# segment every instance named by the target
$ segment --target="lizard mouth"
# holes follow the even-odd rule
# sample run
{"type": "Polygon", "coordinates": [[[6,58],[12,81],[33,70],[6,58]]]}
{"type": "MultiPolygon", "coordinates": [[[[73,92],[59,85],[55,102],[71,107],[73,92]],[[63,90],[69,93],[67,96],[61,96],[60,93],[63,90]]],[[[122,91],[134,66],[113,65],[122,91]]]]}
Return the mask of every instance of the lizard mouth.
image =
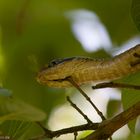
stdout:
{"type": "MultiPolygon", "coordinates": [[[[59,88],[64,88],[71,87],[72,86],[70,82],[66,79],[55,79],[53,80],[49,80],[45,82],[47,83],[44,83],[44,84],[50,87],[59,88]]],[[[43,83],[42,83],[42,84],[43,84],[43,83]]]]}
{"type": "Polygon", "coordinates": [[[68,78],[71,76],[67,76],[66,78],[59,79],[47,80],[50,81],[59,82],[68,81],[68,78]]]}
{"type": "Polygon", "coordinates": [[[36,78],[37,82],[42,85],[45,85],[51,87],[57,87],[61,88],[65,87],[70,86],[70,84],[68,80],[68,77],[60,79],[51,79],[51,80],[46,78],[42,73],[39,73],[36,78]]]}

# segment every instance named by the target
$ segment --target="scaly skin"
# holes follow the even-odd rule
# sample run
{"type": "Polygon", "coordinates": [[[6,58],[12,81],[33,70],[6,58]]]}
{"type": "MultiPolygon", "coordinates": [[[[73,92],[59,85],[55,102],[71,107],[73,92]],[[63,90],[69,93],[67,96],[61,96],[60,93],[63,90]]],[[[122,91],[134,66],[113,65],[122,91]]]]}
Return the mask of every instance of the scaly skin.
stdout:
{"type": "Polygon", "coordinates": [[[50,65],[46,68],[38,73],[37,80],[40,84],[47,85],[51,87],[56,87],[61,88],[68,87],[72,86],[70,82],[67,79],[67,77],[71,77],[78,85],[80,85],[91,82],[95,82],[112,81],[116,79],[118,79],[128,75],[139,71],[140,69],[140,45],[138,45],[125,52],[120,54],[109,60],[105,60],[95,59],[83,57],[74,57],[61,60],[56,60],[51,63],[51,67],[50,65]]]}

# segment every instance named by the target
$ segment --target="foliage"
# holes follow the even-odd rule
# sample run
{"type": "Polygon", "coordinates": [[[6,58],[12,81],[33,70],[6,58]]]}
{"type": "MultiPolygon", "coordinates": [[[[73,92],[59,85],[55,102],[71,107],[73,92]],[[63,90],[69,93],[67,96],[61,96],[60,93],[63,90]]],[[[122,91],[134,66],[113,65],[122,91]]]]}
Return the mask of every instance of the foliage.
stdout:
{"type": "MultiPolygon", "coordinates": [[[[135,23],[138,29],[140,29],[140,25],[139,18],[140,20],[139,8],[140,4],[139,0],[132,0],[132,10],[131,8],[132,19],[130,14],[131,0],[120,0],[114,1],[110,0],[106,1],[96,0],[88,0],[84,1],[80,0],[73,0],[69,1],[65,0],[60,1],[56,0],[44,0],[40,1],[34,0],[35,1],[27,0],[0,0],[0,84],[2,88],[0,91],[0,114],[1,128],[0,133],[5,133],[6,135],[13,126],[17,127],[17,121],[20,124],[25,123],[23,127],[31,123],[33,123],[31,127],[27,127],[29,131],[24,133],[23,129],[15,130],[17,133],[21,134],[21,130],[23,132],[17,139],[23,140],[35,135],[42,133],[39,127],[36,127],[33,122],[45,119],[44,124],[46,124],[53,108],[65,102],[65,90],[58,89],[54,89],[42,86],[37,83],[35,77],[40,68],[46,64],[51,60],[55,58],[81,55],[95,57],[108,57],[108,54],[101,50],[89,53],[84,50],[74,36],[71,30],[71,22],[66,18],[65,13],[72,10],[81,9],[86,9],[96,13],[106,27],[114,45],[113,47],[119,47],[130,39],[138,34],[138,32],[134,24],[135,23]],[[8,122],[15,124],[8,127],[8,122]],[[8,89],[12,92],[12,99],[11,94],[8,89]],[[133,24],[132,18],[135,19],[133,24]]],[[[140,99],[139,91],[122,90],[122,101],[125,109],[127,108],[140,99]]],[[[125,82],[139,84],[139,74],[136,74],[121,80],[125,82]]],[[[135,122],[129,127],[134,131],[135,122]]],[[[15,132],[8,134],[13,136],[15,132]]]]}

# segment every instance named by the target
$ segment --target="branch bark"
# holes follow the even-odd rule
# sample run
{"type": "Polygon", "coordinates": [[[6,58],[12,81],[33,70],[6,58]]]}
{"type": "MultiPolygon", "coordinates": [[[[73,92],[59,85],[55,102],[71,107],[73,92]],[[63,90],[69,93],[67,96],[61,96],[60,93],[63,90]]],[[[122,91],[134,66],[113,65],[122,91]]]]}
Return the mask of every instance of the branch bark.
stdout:
{"type": "MultiPolygon", "coordinates": [[[[76,139],[78,130],[79,131],[90,130],[95,130],[95,131],[86,137],[80,140],[107,140],[108,138],[112,139],[111,137],[114,132],[115,132],[123,126],[130,122],[132,120],[137,118],[140,114],[140,101],[136,103],[132,106],[126,110],[116,116],[111,119],[105,119],[105,118],[102,113],[98,109],[90,99],[84,92],[72,79],[68,79],[80,92],[93,106],[102,119],[102,122],[98,123],[94,123],[90,121],[86,115],[71,101],[69,97],[67,99],[74,108],[86,119],[88,123],[83,125],[77,126],[75,126],[59,130],[55,131],[48,130],[48,129],[44,127],[39,123],[38,123],[40,127],[44,130],[45,134],[42,134],[44,135],[32,139],[32,140],[36,140],[44,138],[49,138],[58,137],[62,135],[70,133],[74,133],[75,139],[76,139]]],[[[93,87],[93,89],[103,88],[107,87],[120,88],[127,88],[140,90],[140,86],[138,85],[132,85],[120,83],[115,83],[111,82],[109,83],[105,83],[99,84],[93,87]]]]}
{"type": "Polygon", "coordinates": [[[95,89],[108,88],[125,88],[129,89],[140,90],[140,86],[139,85],[135,85],[123,83],[118,83],[110,82],[108,83],[101,83],[91,87],[93,88],[91,89],[95,89]]]}
{"type": "Polygon", "coordinates": [[[140,115],[140,101],[138,102],[131,107],[126,110],[115,117],[109,120],[106,120],[102,122],[97,130],[89,135],[83,139],[81,140],[104,140],[108,138],[117,130],[132,120],[136,118],[140,115]]]}

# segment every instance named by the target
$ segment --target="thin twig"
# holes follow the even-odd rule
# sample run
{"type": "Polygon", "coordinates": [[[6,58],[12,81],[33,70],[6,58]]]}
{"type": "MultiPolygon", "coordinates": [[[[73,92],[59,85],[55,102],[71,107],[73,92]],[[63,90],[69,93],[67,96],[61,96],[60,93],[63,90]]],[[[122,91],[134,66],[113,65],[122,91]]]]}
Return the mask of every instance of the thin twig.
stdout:
{"type": "Polygon", "coordinates": [[[86,124],[72,127],[61,129],[62,130],[53,131],[52,134],[53,137],[58,137],[58,136],[70,133],[73,133],[77,131],[91,130],[95,130],[99,127],[99,123],[91,123],[93,124],[88,125],[90,124],[86,124]]]}
{"type": "Polygon", "coordinates": [[[88,102],[90,102],[90,103],[96,111],[101,118],[102,120],[106,120],[106,119],[102,113],[100,110],[99,112],[99,110],[96,106],[86,94],[78,85],[71,77],[68,77],[67,80],[77,89],[78,89],[81,94],[85,97],[88,102]]]}
{"type": "Polygon", "coordinates": [[[134,85],[122,83],[118,83],[110,82],[109,83],[105,83],[97,84],[96,86],[92,86],[93,89],[108,88],[124,88],[131,89],[140,90],[140,86],[138,85],[134,85]]]}
{"type": "Polygon", "coordinates": [[[71,127],[58,130],[54,131],[49,130],[43,126],[42,125],[41,123],[36,123],[44,130],[45,134],[37,137],[36,138],[32,138],[32,140],[38,140],[40,138],[46,138],[44,137],[49,138],[58,137],[65,134],[78,132],[79,131],[91,130],[95,130],[98,129],[98,128],[100,124],[101,123],[95,123],[89,124],[89,123],[77,126],[75,126],[71,127]]]}
{"type": "Polygon", "coordinates": [[[75,133],[74,131],[74,140],[76,140],[78,135],[78,134],[77,130],[75,133]]]}
{"type": "Polygon", "coordinates": [[[68,96],[67,95],[67,100],[71,105],[71,106],[77,110],[84,118],[89,124],[93,122],[87,117],[88,116],[84,114],[77,106],[77,105],[72,102],[68,96]]]}
{"type": "Polygon", "coordinates": [[[43,126],[40,122],[36,122],[37,124],[38,125],[39,125],[46,134],[51,134],[52,132],[53,131],[49,130],[43,126]]]}

